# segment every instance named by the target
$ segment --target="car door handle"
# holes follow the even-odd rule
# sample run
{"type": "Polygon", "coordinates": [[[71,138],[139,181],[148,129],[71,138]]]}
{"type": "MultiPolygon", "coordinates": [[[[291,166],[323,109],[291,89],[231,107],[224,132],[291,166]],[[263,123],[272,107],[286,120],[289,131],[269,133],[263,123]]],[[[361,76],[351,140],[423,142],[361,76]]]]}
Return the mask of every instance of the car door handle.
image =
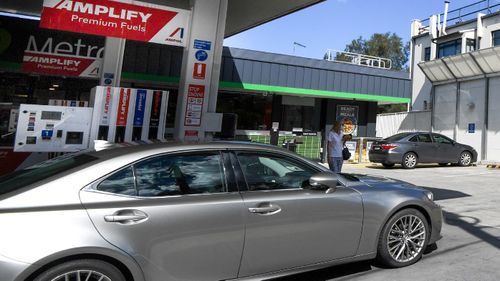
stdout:
{"type": "Polygon", "coordinates": [[[248,208],[249,212],[251,213],[263,215],[273,215],[278,213],[281,211],[281,207],[275,204],[269,204],[265,206],[261,206],[252,208],[248,208]]]}
{"type": "Polygon", "coordinates": [[[147,220],[149,216],[145,213],[141,211],[137,210],[121,210],[123,211],[118,211],[111,215],[105,215],[103,219],[107,222],[113,222],[127,224],[139,223],[147,220]]]}

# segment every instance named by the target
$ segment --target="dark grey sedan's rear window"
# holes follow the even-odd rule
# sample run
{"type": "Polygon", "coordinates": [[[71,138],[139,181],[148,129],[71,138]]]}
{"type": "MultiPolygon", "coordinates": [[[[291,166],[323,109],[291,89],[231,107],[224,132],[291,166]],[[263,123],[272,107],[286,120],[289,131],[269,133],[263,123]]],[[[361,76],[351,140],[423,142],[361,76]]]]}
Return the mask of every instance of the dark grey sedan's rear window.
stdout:
{"type": "Polygon", "coordinates": [[[86,154],[68,154],[41,163],[19,171],[0,177],[0,195],[8,193],[29,185],[48,178],[70,169],[78,167],[96,160],[99,158],[86,154]]]}
{"type": "Polygon", "coordinates": [[[399,141],[408,136],[412,134],[413,133],[399,133],[401,134],[397,134],[392,136],[385,139],[383,140],[389,142],[394,142],[399,141]]]}

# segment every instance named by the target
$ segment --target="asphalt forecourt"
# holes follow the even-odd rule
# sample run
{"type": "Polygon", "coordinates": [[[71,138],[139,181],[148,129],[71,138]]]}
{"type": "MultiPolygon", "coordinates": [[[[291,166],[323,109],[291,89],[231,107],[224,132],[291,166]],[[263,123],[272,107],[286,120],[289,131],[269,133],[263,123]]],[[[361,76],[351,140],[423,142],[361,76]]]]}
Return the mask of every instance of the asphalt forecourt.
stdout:
{"type": "Polygon", "coordinates": [[[337,266],[276,280],[283,281],[300,281],[355,280],[383,281],[388,280],[453,280],[490,281],[499,280],[500,250],[500,170],[494,169],[489,169],[485,166],[467,167],[428,165],[417,166],[414,170],[407,170],[397,166],[388,170],[377,164],[345,164],[342,172],[368,174],[389,177],[409,182],[427,188],[434,193],[435,201],[443,207],[444,221],[442,233],[443,237],[437,244],[437,248],[432,250],[425,254],[422,260],[413,265],[398,269],[387,269],[378,267],[370,262],[363,262],[337,266]]]}

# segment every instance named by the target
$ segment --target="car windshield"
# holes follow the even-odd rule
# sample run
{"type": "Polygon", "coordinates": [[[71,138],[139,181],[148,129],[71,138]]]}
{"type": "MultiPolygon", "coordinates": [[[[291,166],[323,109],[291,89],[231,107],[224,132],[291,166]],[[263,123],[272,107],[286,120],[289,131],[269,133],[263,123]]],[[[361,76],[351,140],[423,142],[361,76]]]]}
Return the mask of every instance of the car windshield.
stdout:
{"type": "Polygon", "coordinates": [[[98,159],[97,157],[82,153],[76,154],[68,154],[42,162],[40,163],[22,170],[17,171],[7,175],[0,177],[0,195],[2,195],[19,189],[39,181],[43,180],[70,169],[78,167],[96,160],[98,159]]]}
{"type": "Polygon", "coordinates": [[[394,135],[390,137],[384,139],[384,141],[390,142],[394,142],[399,141],[404,138],[410,135],[412,133],[400,133],[395,135],[394,135]]]}

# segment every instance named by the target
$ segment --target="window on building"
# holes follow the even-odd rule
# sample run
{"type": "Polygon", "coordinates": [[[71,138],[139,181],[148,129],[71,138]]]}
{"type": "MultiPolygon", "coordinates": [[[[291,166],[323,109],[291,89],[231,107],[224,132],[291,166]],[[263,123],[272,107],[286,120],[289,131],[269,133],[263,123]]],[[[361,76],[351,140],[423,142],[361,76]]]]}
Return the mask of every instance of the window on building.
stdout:
{"type": "Polygon", "coordinates": [[[426,47],[424,50],[424,61],[430,61],[431,59],[431,49],[430,47],[426,47]]]}
{"type": "Polygon", "coordinates": [[[291,131],[295,128],[301,128],[305,130],[315,131],[317,129],[314,123],[314,119],[315,113],[316,108],[311,106],[288,105],[284,105],[283,108],[281,129],[287,131],[291,131]]]}
{"type": "Polygon", "coordinates": [[[271,127],[271,123],[272,105],[273,95],[269,94],[266,95],[254,93],[232,93],[220,92],[217,101],[217,112],[226,113],[234,113],[238,116],[237,129],[242,130],[269,130],[271,127]]]}
{"type": "Polygon", "coordinates": [[[461,39],[458,39],[446,42],[445,42],[438,45],[438,58],[448,57],[449,56],[453,56],[461,53],[462,41],[461,39]]]}
{"type": "Polygon", "coordinates": [[[497,30],[492,32],[492,36],[493,42],[492,41],[493,46],[499,46],[500,44],[500,30],[497,30]]]}
{"type": "Polygon", "coordinates": [[[474,39],[466,39],[466,52],[470,52],[475,51],[476,47],[476,40],[474,39]]]}

